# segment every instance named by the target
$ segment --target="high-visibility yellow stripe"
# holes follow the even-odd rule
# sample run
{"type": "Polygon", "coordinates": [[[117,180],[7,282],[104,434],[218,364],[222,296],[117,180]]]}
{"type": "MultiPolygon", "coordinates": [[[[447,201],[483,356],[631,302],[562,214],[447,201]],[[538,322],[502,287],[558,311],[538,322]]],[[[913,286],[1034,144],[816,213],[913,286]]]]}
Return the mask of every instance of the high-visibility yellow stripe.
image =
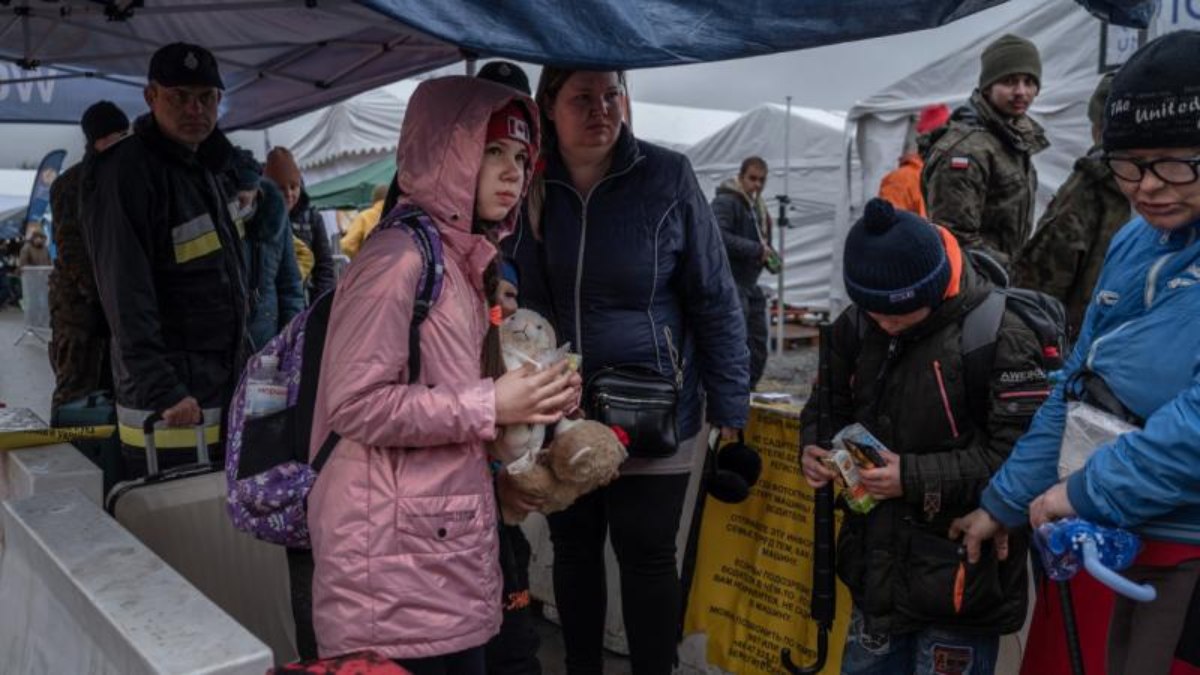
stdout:
{"type": "Polygon", "coordinates": [[[0,432],[0,450],[12,450],[85,440],[91,440],[102,439],[110,437],[116,429],[115,425],[98,425],[100,426],[68,427],[54,428],[38,430],[25,430],[9,432],[0,432]]]}
{"type": "Polygon", "coordinates": [[[215,231],[211,231],[194,239],[173,245],[176,262],[181,264],[217,251],[221,249],[221,245],[219,237],[215,231]]]}
{"type": "MultiPolygon", "coordinates": [[[[157,428],[154,433],[155,444],[157,449],[180,449],[195,450],[197,441],[194,427],[157,428]]],[[[145,447],[145,437],[142,429],[120,424],[118,428],[121,443],[135,447],[145,447]]],[[[209,446],[219,442],[221,435],[221,431],[219,426],[214,425],[205,427],[205,441],[209,446]]]]}

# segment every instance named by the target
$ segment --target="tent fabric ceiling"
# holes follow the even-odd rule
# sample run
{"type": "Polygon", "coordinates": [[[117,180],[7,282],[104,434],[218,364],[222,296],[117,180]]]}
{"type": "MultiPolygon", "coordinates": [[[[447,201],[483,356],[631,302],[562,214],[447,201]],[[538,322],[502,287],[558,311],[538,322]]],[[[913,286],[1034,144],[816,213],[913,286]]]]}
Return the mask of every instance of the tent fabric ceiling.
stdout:
{"type": "MultiPolygon", "coordinates": [[[[0,62],[17,66],[25,76],[0,80],[0,87],[16,78],[25,86],[46,77],[142,78],[151,52],[161,45],[180,40],[204,45],[216,53],[229,89],[221,120],[225,129],[260,128],[385,84],[460,60],[463,50],[536,62],[616,68],[650,67],[748,57],[936,27],[1006,1],[991,0],[758,0],[748,8],[744,0],[643,0],[637,3],[614,0],[515,0],[498,5],[494,0],[103,0],[5,0],[0,3],[0,62]],[[37,66],[54,69],[52,74],[33,74],[37,66]]],[[[1119,22],[1139,22],[1151,0],[1076,0],[1093,12],[1119,22]]],[[[64,93],[62,106],[42,105],[39,119],[27,113],[22,119],[76,120],[83,110],[64,93]]],[[[81,79],[60,79],[60,91],[81,79]]],[[[0,119],[14,120],[0,106],[0,119]]]]}
{"type": "MultiPolygon", "coordinates": [[[[227,88],[221,121],[224,128],[262,127],[411,75],[461,60],[460,50],[349,0],[322,0],[302,3],[291,0],[144,0],[145,7],[133,7],[125,18],[113,19],[115,3],[18,0],[0,10],[0,60],[21,66],[65,67],[102,76],[144,78],[150,55],[161,45],[181,40],[207,46],[218,59],[227,88]]],[[[73,111],[76,121],[82,110],[73,111]]]]}

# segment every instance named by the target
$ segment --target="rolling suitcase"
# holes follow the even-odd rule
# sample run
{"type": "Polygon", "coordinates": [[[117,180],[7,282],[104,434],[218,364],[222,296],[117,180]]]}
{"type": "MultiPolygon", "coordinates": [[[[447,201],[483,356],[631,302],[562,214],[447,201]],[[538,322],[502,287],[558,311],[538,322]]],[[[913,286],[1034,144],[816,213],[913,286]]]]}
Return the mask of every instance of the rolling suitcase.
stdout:
{"type": "Polygon", "coordinates": [[[146,434],[146,458],[149,472],[146,477],[119,483],[109,492],[104,502],[107,512],[188,581],[273,650],[276,664],[294,662],[296,654],[285,549],[256,539],[235,529],[225,510],[226,484],[221,465],[210,463],[202,426],[197,428],[197,463],[159,471],[153,435],[154,425],[162,418],[158,413],[147,419],[142,431],[146,434]]]}

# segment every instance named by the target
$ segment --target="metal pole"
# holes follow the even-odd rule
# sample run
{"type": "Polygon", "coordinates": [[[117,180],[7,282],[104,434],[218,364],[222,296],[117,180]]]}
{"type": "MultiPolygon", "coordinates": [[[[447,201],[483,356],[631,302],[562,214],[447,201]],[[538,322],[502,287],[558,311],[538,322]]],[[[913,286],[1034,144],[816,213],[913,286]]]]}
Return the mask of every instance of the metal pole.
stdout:
{"type": "MultiPolygon", "coordinates": [[[[775,352],[778,356],[783,353],[784,341],[785,308],[786,304],[784,300],[786,266],[786,224],[781,217],[781,222],[777,223],[778,239],[778,247],[777,252],[781,261],[780,270],[777,276],[777,303],[775,352]]],[[[786,116],[784,126],[784,196],[789,198],[791,103],[792,98],[789,94],[786,98],[786,116]]],[[[786,212],[788,206],[786,202],[781,205],[781,214],[786,212]]]]}

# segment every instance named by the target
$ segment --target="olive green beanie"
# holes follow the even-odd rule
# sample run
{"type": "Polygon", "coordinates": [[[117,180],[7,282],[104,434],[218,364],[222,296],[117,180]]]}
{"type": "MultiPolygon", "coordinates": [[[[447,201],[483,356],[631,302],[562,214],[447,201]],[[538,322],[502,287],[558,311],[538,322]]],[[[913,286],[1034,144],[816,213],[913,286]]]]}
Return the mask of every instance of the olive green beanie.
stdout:
{"type": "Polygon", "coordinates": [[[979,88],[984,89],[1003,77],[1014,74],[1031,74],[1041,87],[1041,65],[1040,56],[1036,46],[1030,41],[1011,34],[1005,34],[987,46],[982,54],[979,88]]]}

